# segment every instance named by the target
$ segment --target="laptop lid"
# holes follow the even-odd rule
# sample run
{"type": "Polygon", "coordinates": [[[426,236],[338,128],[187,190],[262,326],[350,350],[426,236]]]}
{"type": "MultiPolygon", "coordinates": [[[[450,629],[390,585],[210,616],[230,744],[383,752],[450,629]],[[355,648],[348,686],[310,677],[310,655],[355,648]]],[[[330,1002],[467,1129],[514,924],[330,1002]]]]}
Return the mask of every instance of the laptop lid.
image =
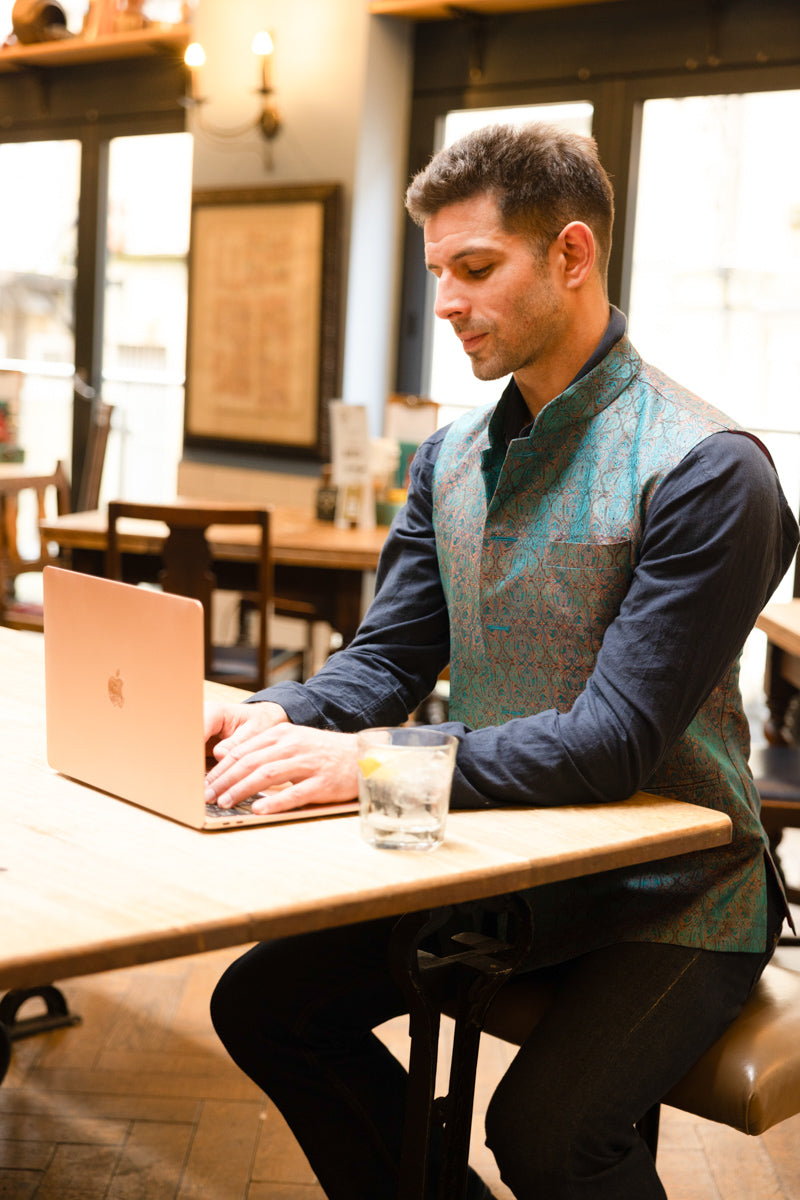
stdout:
{"type": "Polygon", "coordinates": [[[210,817],[204,800],[205,750],[203,733],[204,663],[203,608],[198,600],[125,584],[49,566],[43,571],[47,750],[48,763],[52,768],[81,782],[198,829],[237,827],[354,811],[356,804],[323,806],[263,815],[233,811],[210,817]]]}

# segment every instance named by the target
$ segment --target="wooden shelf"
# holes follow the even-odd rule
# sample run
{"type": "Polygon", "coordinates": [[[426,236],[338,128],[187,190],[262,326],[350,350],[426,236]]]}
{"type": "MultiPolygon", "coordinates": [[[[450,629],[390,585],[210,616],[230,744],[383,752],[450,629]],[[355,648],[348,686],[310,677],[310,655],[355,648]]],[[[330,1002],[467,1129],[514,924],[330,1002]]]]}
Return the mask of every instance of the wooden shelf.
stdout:
{"type": "Polygon", "coordinates": [[[437,0],[370,0],[369,13],[418,20],[434,20],[453,19],[467,12],[486,15],[561,8],[604,2],[609,0],[454,0],[453,4],[437,0]]]}
{"type": "Polygon", "coordinates": [[[0,49],[0,72],[12,72],[30,67],[43,68],[55,68],[77,66],[85,64],[170,53],[182,54],[191,39],[191,28],[186,25],[159,25],[130,33],[102,36],[89,40],[78,37],[44,43],[21,45],[0,49]]]}

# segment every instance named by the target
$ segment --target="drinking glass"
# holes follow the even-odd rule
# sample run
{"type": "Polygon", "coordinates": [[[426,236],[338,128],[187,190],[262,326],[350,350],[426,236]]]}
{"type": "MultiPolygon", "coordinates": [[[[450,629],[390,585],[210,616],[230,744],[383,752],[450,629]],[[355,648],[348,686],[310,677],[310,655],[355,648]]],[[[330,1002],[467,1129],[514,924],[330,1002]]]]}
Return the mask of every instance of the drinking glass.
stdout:
{"type": "Polygon", "coordinates": [[[370,844],[378,848],[427,851],[437,848],[443,842],[458,740],[455,736],[428,729],[383,727],[363,730],[358,735],[359,792],[362,836],[370,844]]]}

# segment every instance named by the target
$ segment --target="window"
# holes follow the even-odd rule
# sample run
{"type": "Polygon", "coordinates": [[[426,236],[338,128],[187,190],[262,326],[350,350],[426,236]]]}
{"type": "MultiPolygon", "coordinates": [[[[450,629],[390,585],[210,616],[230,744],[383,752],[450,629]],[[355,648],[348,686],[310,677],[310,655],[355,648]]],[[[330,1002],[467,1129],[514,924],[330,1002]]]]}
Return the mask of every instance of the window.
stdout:
{"type": "Polygon", "coordinates": [[[6,180],[25,180],[25,186],[0,189],[0,369],[22,372],[23,378],[11,453],[24,454],[26,461],[35,469],[51,470],[58,459],[70,464],[72,428],[72,378],[75,370],[74,315],[78,203],[81,157],[80,143],[74,140],[0,144],[0,177],[6,180]]]}
{"type": "MultiPolygon", "coordinates": [[[[0,198],[0,277],[6,286],[0,306],[0,368],[23,373],[18,432],[27,461],[44,466],[61,457],[70,472],[75,495],[79,488],[90,423],[90,397],[98,391],[119,408],[108,459],[115,491],[120,491],[133,423],[152,430],[159,422],[168,440],[181,421],[184,334],[174,332],[185,318],[185,260],[188,234],[177,233],[173,212],[182,209],[183,228],[188,230],[191,178],[190,138],[185,134],[184,67],[176,46],[137,56],[66,64],[55,54],[44,67],[0,70],[0,170],[15,183],[0,198]],[[148,328],[133,327],[131,298],[136,287],[147,296],[148,328]],[[127,369],[126,384],[139,387],[136,422],[127,419],[134,393],[110,395],[127,369]],[[162,387],[157,418],[147,414],[146,389],[162,387]],[[153,244],[153,231],[168,229],[170,241],[153,244]],[[145,245],[140,231],[149,228],[150,244],[145,245]]],[[[150,455],[143,476],[131,480],[139,494],[157,499],[174,492],[177,451],[168,469],[157,454],[150,455]]],[[[69,31],[78,33],[87,5],[65,4],[69,31]]],[[[11,24],[11,4],[0,0],[0,20],[11,24]]],[[[164,19],[180,11],[166,2],[159,7],[164,19]]]]}
{"type": "Polygon", "coordinates": [[[644,107],[631,288],[630,329],[632,339],[642,355],[762,438],[772,453],[792,508],[797,511],[800,494],[800,343],[797,332],[800,321],[800,159],[786,152],[786,132],[800,122],[800,90],[701,96],[646,101],[644,107]]]}
{"type": "MultiPolygon", "coordinates": [[[[786,152],[785,131],[800,121],[800,90],[652,99],[644,104],[631,285],[630,328],[632,340],[645,359],[652,362],[762,438],[772,454],[791,507],[796,513],[800,496],[800,340],[797,335],[800,307],[796,284],[800,271],[800,161],[786,152]]],[[[765,636],[756,630],[745,644],[740,683],[755,732],[762,727],[765,636]]],[[[791,599],[792,571],[779,586],[775,599],[791,599]]]]}
{"type": "MultiPolygon", "coordinates": [[[[192,139],[188,133],[113,138],[109,151],[107,239],[103,321],[102,396],[116,408],[104,472],[104,495],[159,500],[173,497],[182,445],[189,227],[191,203],[192,139]]],[[[49,470],[58,458],[70,467],[75,363],[74,311],[81,146],[77,141],[0,144],[0,171],[5,179],[25,179],[25,187],[0,191],[0,369],[23,372],[16,436],[17,448],[29,465],[49,470]]]]}
{"type": "Polygon", "coordinates": [[[192,137],[186,133],[116,138],[110,143],[102,380],[103,400],[114,405],[114,420],[106,458],[102,498],[170,499],[175,495],[177,467],[182,451],[187,299],[187,264],[191,209],[192,137]]]}

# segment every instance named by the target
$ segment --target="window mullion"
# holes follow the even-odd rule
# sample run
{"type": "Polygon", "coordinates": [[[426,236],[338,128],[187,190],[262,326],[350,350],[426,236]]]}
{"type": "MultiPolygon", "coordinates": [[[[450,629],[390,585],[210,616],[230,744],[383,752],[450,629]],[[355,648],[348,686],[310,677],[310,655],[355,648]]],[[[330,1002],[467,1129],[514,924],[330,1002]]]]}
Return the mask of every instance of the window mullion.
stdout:
{"type": "MultiPolygon", "coordinates": [[[[82,139],[81,184],[78,226],[75,298],[75,372],[89,388],[99,391],[102,377],[103,325],[107,235],[109,138],[99,128],[92,128],[86,131],[82,139]]],[[[75,389],[73,397],[72,470],[73,502],[82,473],[91,415],[91,401],[75,389]]]]}

